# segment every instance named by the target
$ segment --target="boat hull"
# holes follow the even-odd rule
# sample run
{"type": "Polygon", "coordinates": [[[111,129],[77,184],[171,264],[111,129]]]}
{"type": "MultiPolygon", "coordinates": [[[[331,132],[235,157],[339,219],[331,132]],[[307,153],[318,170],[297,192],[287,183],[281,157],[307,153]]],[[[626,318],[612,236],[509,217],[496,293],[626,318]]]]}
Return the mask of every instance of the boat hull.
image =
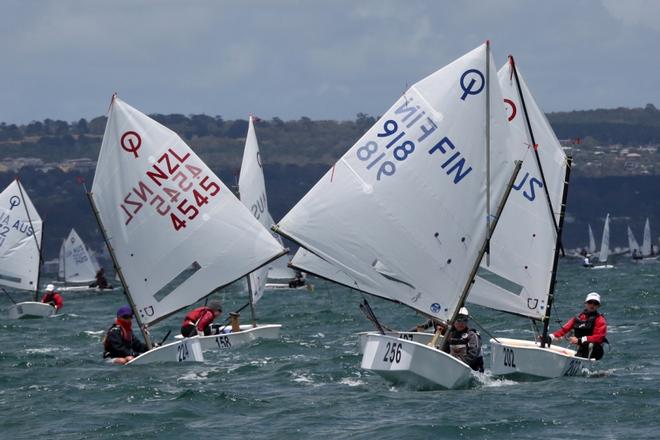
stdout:
{"type": "Polygon", "coordinates": [[[8,310],[8,315],[9,319],[17,319],[40,318],[48,317],[56,314],[56,309],[52,305],[45,303],[30,301],[26,302],[23,302],[12,305],[8,310]]]}
{"type": "Polygon", "coordinates": [[[604,265],[599,265],[591,267],[592,270],[612,269],[615,267],[612,265],[606,264],[604,265]]]}
{"type": "MultiPolygon", "coordinates": [[[[384,334],[391,336],[401,339],[417,342],[423,344],[428,344],[432,339],[434,334],[425,332],[403,332],[389,331],[384,334]]],[[[364,354],[364,349],[366,345],[368,335],[374,332],[365,332],[367,331],[356,334],[358,335],[359,352],[364,354]]]]}
{"type": "MultiPolygon", "coordinates": [[[[264,339],[271,340],[278,339],[282,325],[280,324],[260,324],[255,327],[249,325],[241,325],[241,332],[224,333],[216,335],[202,336],[197,336],[193,338],[199,340],[203,351],[226,351],[247,345],[259,339],[264,339]]],[[[176,335],[176,339],[180,340],[191,339],[189,338],[184,338],[180,335],[176,335]]]]}
{"type": "Polygon", "coordinates": [[[422,389],[453,389],[465,387],[470,384],[474,376],[470,367],[456,358],[442,351],[424,344],[377,333],[371,333],[367,335],[361,365],[363,369],[373,372],[396,384],[403,384],[422,389]]]}
{"type": "Polygon", "coordinates": [[[577,357],[574,350],[552,345],[543,349],[538,342],[505,338],[490,339],[491,349],[491,363],[490,367],[492,374],[500,376],[513,375],[527,376],[539,378],[555,378],[565,376],[573,376],[582,374],[585,369],[589,369],[595,364],[596,360],[577,357]]]}
{"type": "Polygon", "coordinates": [[[155,363],[174,362],[203,362],[204,359],[200,342],[197,337],[192,337],[179,340],[160,346],[141,354],[130,361],[125,365],[138,365],[155,363]]]}
{"type": "Polygon", "coordinates": [[[306,290],[311,292],[315,290],[313,284],[306,284],[302,286],[291,288],[288,283],[265,283],[265,290],[306,290]]]}

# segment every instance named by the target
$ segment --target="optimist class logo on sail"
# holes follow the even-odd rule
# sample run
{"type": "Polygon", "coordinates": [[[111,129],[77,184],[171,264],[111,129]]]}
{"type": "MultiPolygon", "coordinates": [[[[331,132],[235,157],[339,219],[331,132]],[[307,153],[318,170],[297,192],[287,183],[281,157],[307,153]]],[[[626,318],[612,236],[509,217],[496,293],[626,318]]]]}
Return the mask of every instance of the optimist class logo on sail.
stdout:
{"type": "MultiPolygon", "coordinates": [[[[197,157],[196,163],[190,163],[195,157],[189,152],[183,154],[176,151],[176,147],[170,147],[144,171],[144,177],[139,179],[124,197],[119,207],[125,215],[124,225],[128,226],[141,211],[144,206],[150,206],[159,216],[168,217],[174,230],[179,231],[187,227],[188,221],[195,221],[210,199],[216,197],[220,191],[220,185],[215,179],[204,173],[205,167],[197,157]]],[[[131,149],[121,148],[138,159],[137,151],[141,143],[134,142],[131,149]]],[[[126,140],[126,135],[130,134],[135,141],[136,132],[125,132],[121,139],[126,140]]]]}

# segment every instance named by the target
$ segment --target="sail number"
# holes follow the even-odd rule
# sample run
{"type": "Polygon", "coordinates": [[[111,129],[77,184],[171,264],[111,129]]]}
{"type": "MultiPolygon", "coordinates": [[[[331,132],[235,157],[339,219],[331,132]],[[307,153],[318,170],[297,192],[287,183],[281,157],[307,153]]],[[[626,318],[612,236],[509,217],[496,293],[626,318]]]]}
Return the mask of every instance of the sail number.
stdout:
{"type": "Polygon", "coordinates": [[[380,181],[383,177],[392,176],[396,173],[397,165],[407,160],[415,151],[418,143],[423,141],[437,129],[437,124],[422,110],[420,105],[415,105],[413,97],[404,97],[401,105],[395,109],[388,119],[383,122],[382,128],[376,128],[375,136],[356,149],[357,159],[364,162],[368,171],[375,170],[376,174],[376,180],[380,181]]]}
{"type": "Polygon", "coordinates": [[[223,349],[227,349],[231,348],[231,344],[230,340],[228,336],[217,336],[215,339],[218,348],[223,349]]]}
{"type": "Polygon", "coordinates": [[[513,368],[517,368],[516,367],[515,363],[514,350],[510,348],[505,347],[503,348],[504,354],[504,366],[513,368]]]}
{"type": "Polygon", "coordinates": [[[385,353],[383,358],[383,362],[395,363],[399,363],[401,361],[402,351],[402,344],[394,342],[387,342],[386,347],[385,353]]]}
{"type": "Polygon", "coordinates": [[[177,361],[180,362],[184,361],[188,358],[189,354],[189,351],[186,343],[182,343],[177,346],[177,361]]]}
{"type": "Polygon", "coordinates": [[[179,231],[187,227],[187,222],[197,219],[204,206],[209,203],[209,198],[214,197],[220,192],[220,185],[213,178],[203,174],[203,164],[194,165],[188,162],[192,153],[180,154],[170,147],[145,173],[145,177],[139,180],[136,186],[132,188],[124,198],[120,206],[125,215],[125,225],[129,224],[145,204],[151,205],[158,215],[169,218],[175,231],[179,231]]]}

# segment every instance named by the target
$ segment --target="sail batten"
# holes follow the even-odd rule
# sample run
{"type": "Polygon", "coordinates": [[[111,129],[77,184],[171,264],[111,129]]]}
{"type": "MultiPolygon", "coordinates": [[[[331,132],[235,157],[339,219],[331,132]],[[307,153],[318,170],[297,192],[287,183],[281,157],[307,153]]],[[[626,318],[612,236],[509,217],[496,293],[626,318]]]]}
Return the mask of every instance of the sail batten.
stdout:
{"type": "Polygon", "coordinates": [[[201,299],[216,289],[239,279],[283,254],[284,249],[177,134],[115,97],[111,106],[90,197],[92,198],[109,245],[113,248],[116,260],[142,323],[152,324],[201,299]],[[180,283],[172,282],[172,276],[185,273],[193,261],[200,267],[180,283]],[[163,291],[170,283],[177,284],[169,293],[163,291]]]}

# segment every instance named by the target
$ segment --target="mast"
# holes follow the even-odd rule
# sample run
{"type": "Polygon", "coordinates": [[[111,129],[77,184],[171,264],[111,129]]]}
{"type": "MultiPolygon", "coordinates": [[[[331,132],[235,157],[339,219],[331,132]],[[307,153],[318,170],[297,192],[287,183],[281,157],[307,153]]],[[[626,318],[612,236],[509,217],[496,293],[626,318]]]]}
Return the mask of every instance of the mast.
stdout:
{"type": "Polygon", "coordinates": [[[490,266],[490,248],[489,250],[491,236],[490,227],[491,215],[490,208],[491,204],[490,197],[490,61],[490,40],[486,40],[486,45],[486,102],[486,177],[487,181],[486,184],[487,188],[486,193],[487,217],[487,235],[486,258],[486,265],[490,266]]]}
{"type": "MultiPolygon", "coordinates": [[[[32,231],[32,236],[34,237],[35,243],[39,256],[39,260],[37,278],[37,284],[35,288],[34,297],[34,301],[37,302],[38,300],[38,296],[39,286],[41,274],[41,268],[43,261],[40,244],[38,239],[37,239],[35,231],[28,208],[25,202],[25,198],[23,193],[22,186],[18,177],[16,177],[16,180],[22,202],[27,215],[29,224],[32,231]]],[[[46,222],[42,221],[42,238],[43,236],[43,225],[46,222]]]]}
{"type": "MultiPolygon", "coordinates": [[[[543,184],[544,191],[550,212],[554,227],[558,237],[561,235],[561,228],[556,222],[554,211],[547,184],[537,147],[528,113],[523,93],[522,93],[515,61],[512,55],[509,55],[510,62],[514,75],[517,89],[523,109],[526,125],[530,138],[536,161],[543,184]]],[[[563,256],[564,254],[564,248],[560,240],[559,245],[563,256]]]]}
{"type": "Polygon", "coordinates": [[[142,322],[140,315],[134,302],[120,266],[119,265],[115,255],[114,250],[108,239],[107,233],[103,225],[97,208],[92,196],[92,193],[87,191],[85,187],[85,191],[101,233],[110,255],[115,269],[118,275],[128,301],[134,313],[137,322],[147,345],[148,349],[152,349],[153,345],[149,334],[145,326],[142,322]]]}
{"type": "MultiPolygon", "coordinates": [[[[448,322],[448,328],[443,337],[440,346],[443,346],[448,335],[449,331],[455,320],[461,307],[463,307],[474,281],[474,279],[479,268],[483,257],[487,250],[489,244],[488,237],[486,237],[471,270],[470,275],[462,292],[458,302],[448,322]]],[[[522,161],[518,160],[515,163],[515,167],[507,185],[506,190],[499,204],[493,221],[490,225],[488,236],[492,235],[496,227],[516,179],[522,165],[522,161]]],[[[432,341],[432,345],[435,345],[439,336],[437,331],[432,341]]]]}
{"type": "Polygon", "coordinates": [[[562,197],[559,221],[559,230],[557,235],[555,249],[551,279],[546,306],[545,315],[543,319],[543,329],[541,343],[541,348],[545,348],[548,335],[548,331],[552,306],[554,301],[554,295],[558,262],[559,254],[559,249],[561,241],[561,233],[563,228],[568,190],[570,176],[570,172],[572,164],[572,157],[568,155],[567,160],[565,178],[565,182],[562,197]]]}

